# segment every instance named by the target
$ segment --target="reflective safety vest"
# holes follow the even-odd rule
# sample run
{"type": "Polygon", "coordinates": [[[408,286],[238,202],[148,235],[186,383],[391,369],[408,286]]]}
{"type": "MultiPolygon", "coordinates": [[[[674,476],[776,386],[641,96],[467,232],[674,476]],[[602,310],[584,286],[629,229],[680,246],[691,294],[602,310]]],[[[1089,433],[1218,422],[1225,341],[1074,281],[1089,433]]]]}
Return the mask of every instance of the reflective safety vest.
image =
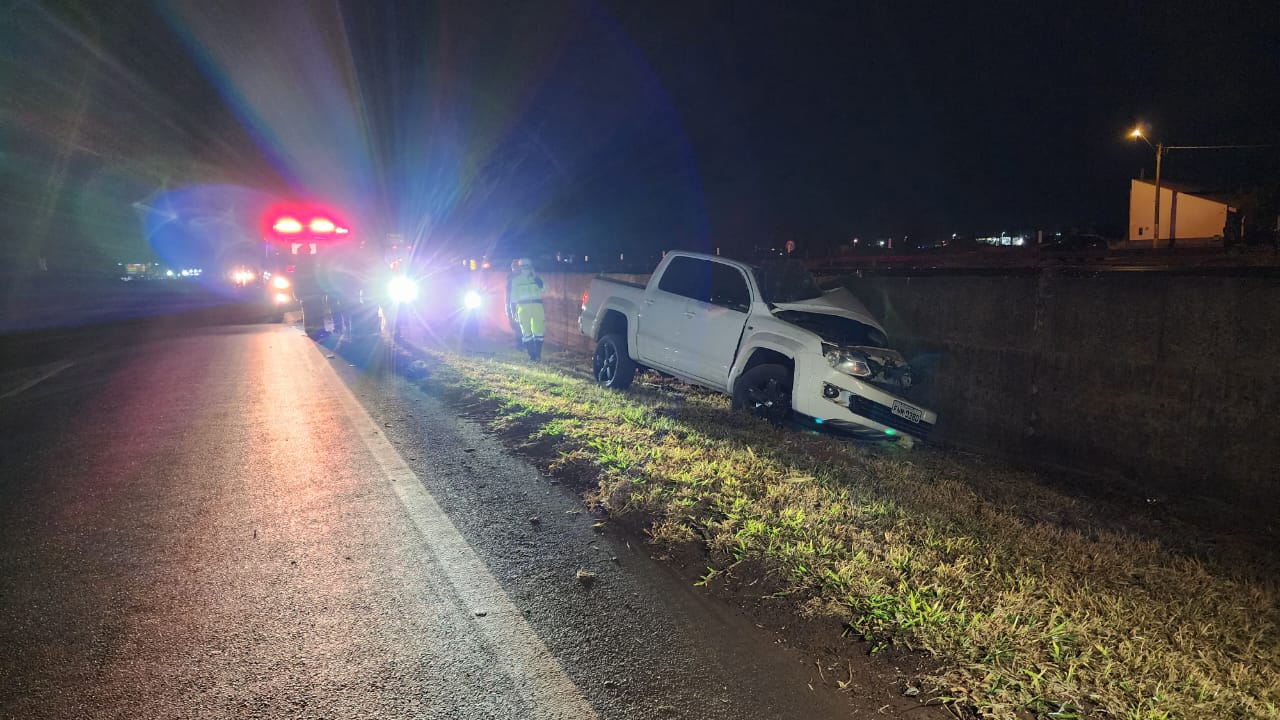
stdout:
{"type": "Polygon", "coordinates": [[[510,303],[515,305],[542,301],[542,282],[540,278],[527,274],[522,274],[511,280],[510,293],[510,303]]]}

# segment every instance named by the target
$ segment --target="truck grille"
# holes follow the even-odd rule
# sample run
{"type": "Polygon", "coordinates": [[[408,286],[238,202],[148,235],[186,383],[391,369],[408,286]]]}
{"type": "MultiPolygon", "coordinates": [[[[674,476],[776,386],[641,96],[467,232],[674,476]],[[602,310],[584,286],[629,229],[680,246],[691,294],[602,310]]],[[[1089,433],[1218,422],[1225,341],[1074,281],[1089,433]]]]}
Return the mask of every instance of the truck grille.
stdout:
{"type": "Polygon", "coordinates": [[[923,421],[916,423],[894,414],[890,407],[857,395],[850,395],[849,408],[854,414],[865,417],[888,427],[908,433],[923,440],[928,440],[933,428],[933,424],[923,421]]]}

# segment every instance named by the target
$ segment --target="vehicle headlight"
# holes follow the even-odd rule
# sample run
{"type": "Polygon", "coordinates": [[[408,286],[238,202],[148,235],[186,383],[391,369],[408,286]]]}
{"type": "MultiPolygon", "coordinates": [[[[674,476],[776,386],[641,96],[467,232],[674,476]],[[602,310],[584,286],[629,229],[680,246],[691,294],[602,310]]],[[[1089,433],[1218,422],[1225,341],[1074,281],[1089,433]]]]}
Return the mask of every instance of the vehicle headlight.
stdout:
{"type": "Polygon", "coordinates": [[[280,292],[275,295],[275,300],[276,304],[284,304],[289,302],[290,298],[286,293],[280,292]]]}
{"type": "Polygon", "coordinates": [[[463,302],[464,308],[468,310],[475,310],[480,308],[483,304],[483,299],[480,293],[475,290],[469,290],[464,294],[463,302]]]}
{"type": "Polygon", "coordinates": [[[417,283],[406,277],[400,276],[391,280],[388,286],[388,293],[392,301],[396,303],[406,303],[411,302],[417,298],[419,290],[417,283]]]}
{"type": "Polygon", "coordinates": [[[278,275],[273,277],[272,283],[275,288],[279,290],[283,290],[289,288],[291,283],[286,277],[278,275]]]}
{"type": "Polygon", "coordinates": [[[856,377],[867,377],[872,375],[872,370],[865,357],[858,353],[833,348],[824,351],[824,356],[833,369],[845,374],[856,377]]]}

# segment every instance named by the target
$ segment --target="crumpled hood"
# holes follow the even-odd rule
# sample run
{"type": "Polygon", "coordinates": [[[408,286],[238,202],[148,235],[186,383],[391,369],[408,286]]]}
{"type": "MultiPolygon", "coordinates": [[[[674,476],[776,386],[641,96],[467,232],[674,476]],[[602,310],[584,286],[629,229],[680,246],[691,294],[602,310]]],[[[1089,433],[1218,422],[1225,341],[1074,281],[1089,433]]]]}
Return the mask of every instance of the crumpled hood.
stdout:
{"type": "Polygon", "coordinates": [[[841,287],[825,292],[821,297],[795,302],[777,303],[773,306],[779,309],[826,314],[848,318],[870,325],[884,334],[884,327],[869,313],[864,305],[846,288],[841,287]]]}

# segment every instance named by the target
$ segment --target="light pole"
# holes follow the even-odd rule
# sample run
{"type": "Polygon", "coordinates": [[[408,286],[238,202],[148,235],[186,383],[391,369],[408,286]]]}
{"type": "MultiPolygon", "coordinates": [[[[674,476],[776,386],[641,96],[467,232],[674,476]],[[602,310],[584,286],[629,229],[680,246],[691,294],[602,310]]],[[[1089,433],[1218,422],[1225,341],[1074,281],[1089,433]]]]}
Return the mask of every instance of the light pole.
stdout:
{"type": "MultiPolygon", "coordinates": [[[[1153,145],[1143,131],[1142,126],[1137,126],[1129,133],[1129,137],[1143,140],[1150,147],[1156,151],[1154,217],[1152,243],[1152,249],[1158,248],[1160,225],[1160,207],[1161,175],[1162,157],[1170,150],[1204,150],[1269,148],[1275,146],[1266,144],[1258,145],[1212,145],[1190,146],[1166,146],[1158,142],[1153,145]]],[[[1171,228],[1171,234],[1176,231],[1176,228],[1171,228]]]]}
{"type": "Polygon", "coordinates": [[[1157,143],[1153,146],[1139,127],[1135,127],[1130,134],[1131,138],[1141,139],[1156,151],[1154,215],[1152,242],[1152,249],[1158,248],[1160,224],[1160,200],[1161,186],[1160,182],[1162,161],[1165,149],[1162,143],[1157,143]]]}

